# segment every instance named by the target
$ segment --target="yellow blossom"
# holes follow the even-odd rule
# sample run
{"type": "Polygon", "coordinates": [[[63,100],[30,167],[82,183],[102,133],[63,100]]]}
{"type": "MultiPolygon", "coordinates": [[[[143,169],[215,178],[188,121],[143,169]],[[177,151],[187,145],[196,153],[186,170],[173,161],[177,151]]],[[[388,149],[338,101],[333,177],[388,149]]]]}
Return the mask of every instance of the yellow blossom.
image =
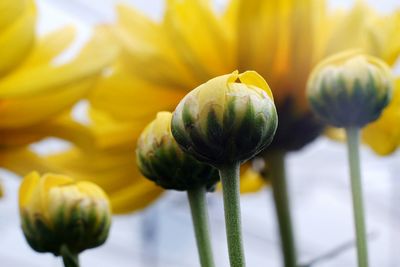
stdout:
{"type": "MultiPolygon", "coordinates": [[[[118,180],[112,185],[104,184],[105,188],[116,195],[120,189],[120,207],[125,213],[137,207],[133,199],[139,199],[143,192],[155,192],[154,186],[147,184],[138,189],[132,181],[143,181],[135,168],[135,159],[124,149],[134,144],[141,131],[161,109],[172,111],[186,93],[211,78],[237,70],[241,71],[252,69],[260,73],[270,86],[274,96],[279,118],[278,129],[270,148],[288,151],[299,149],[313,140],[319,135],[324,126],[311,115],[305,96],[306,81],[313,67],[323,58],[346,49],[364,49],[365,53],[379,57],[391,65],[396,61],[400,47],[400,39],[397,33],[400,14],[398,10],[387,16],[380,15],[359,0],[349,12],[327,11],[326,0],[293,0],[275,1],[241,0],[230,1],[226,10],[215,12],[212,1],[200,0],[168,0],[162,20],[156,21],[130,7],[123,5],[117,6],[118,18],[117,24],[108,26],[110,33],[121,47],[121,54],[111,71],[102,79],[90,96],[91,113],[108,113],[108,126],[92,123],[87,130],[94,134],[94,139],[109,144],[107,150],[98,146],[90,152],[73,150],[59,155],[49,163],[51,168],[65,168],[94,177],[103,167],[89,165],[94,155],[98,161],[107,162],[107,172],[103,176],[118,180]],[[96,130],[100,127],[115,127],[111,125],[123,125],[116,138],[117,144],[111,144],[114,137],[105,138],[96,130]],[[112,158],[108,150],[121,152],[112,158]]],[[[153,194],[153,200],[159,192],[153,194]]]]}
{"type": "Polygon", "coordinates": [[[69,113],[74,104],[87,95],[89,91],[95,84],[100,74],[114,59],[117,54],[117,47],[106,39],[100,29],[95,31],[87,43],[70,59],[61,61],[59,57],[72,45],[76,35],[75,28],[67,26],[38,38],[35,33],[36,11],[34,0],[2,0],[0,4],[0,135],[0,166],[22,174],[34,169],[36,165],[48,164],[42,160],[26,146],[47,136],[54,136],[74,142],[79,141],[80,135],[69,131],[70,125],[74,124],[69,113]]]}

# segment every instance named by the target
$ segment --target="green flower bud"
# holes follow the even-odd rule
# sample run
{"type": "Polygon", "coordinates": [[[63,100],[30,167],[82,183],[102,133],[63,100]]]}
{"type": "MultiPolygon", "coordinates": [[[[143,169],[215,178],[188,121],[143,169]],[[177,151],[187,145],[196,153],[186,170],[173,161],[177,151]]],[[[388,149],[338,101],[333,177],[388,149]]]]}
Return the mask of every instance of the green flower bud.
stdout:
{"type": "Polygon", "coordinates": [[[157,184],[166,189],[172,189],[181,191],[194,189],[200,186],[205,186],[209,189],[213,189],[219,178],[217,171],[211,166],[198,161],[188,154],[182,151],[171,134],[171,125],[172,113],[168,112],[159,112],[155,120],[150,123],[143,131],[139,138],[136,151],[137,157],[137,163],[139,168],[143,175],[157,184]]]}
{"type": "Polygon", "coordinates": [[[379,59],[370,56],[352,52],[346,52],[331,57],[325,60],[318,65],[312,73],[308,82],[307,94],[311,107],[315,113],[325,121],[330,124],[337,127],[361,127],[377,119],[390,100],[392,92],[392,78],[391,71],[387,65],[379,59]]]}
{"type": "Polygon", "coordinates": [[[35,251],[42,252],[50,252],[57,256],[60,255],[61,248],[66,246],[71,253],[77,254],[86,249],[99,246],[104,243],[107,238],[111,222],[111,213],[109,200],[103,190],[95,184],[89,182],[83,181],[76,182],[72,179],[66,176],[51,174],[47,174],[42,177],[35,171],[25,177],[21,185],[19,193],[20,217],[21,215],[23,233],[28,243],[35,251]]]}
{"type": "Polygon", "coordinates": [[[265,80],[254,71],[248,71],[240,74],[236,71],[230,74],[217,77],[199,86],[184,97],[175,110],[172,121],[172,133],[181,148],[201,161],[217,166],[236,162],[240,163],[254,156],[270,144],[276,131],[278,119],[271,91],[265,80]]]}

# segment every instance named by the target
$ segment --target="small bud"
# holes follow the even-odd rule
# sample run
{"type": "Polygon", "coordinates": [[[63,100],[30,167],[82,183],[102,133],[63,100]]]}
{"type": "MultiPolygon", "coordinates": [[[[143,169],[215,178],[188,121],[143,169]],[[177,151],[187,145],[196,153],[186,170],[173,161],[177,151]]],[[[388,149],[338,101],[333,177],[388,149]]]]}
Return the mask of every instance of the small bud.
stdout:
{"type": "Polygon", "coordinates": [[[51,174],[47,174],[41,177],[37,172],[32,172],[24,178],[20,188],[19,195],[20,216],[21,216],[23,232],[28,243],[35,251],[42,252],[50,252],[56,255],[60,255],[61,246],[66,246],[73,253],[79,253],[84,250],[102,245],[107,238],[111,222],[111,213],[109,201],[106,195],[101,188],[92,183],[84,181],[76,182],[72,179],[66,176],[51,174]]]}
{"type": "Polygon", "coordinates": [[[254,156],[270,144],[276,131],[278,119],[271,91],[265,80],[254,71],[248,71],[240,74],[236,71],[230,74],[217,77],[199,86],[184,97],[175,110],[172,121],[172,133],[181,148],[200,160],[216,166],[237,162],[242,162],[254,156]]]}
{"type": "Polygon", "coordinates": [[[309,78],[307,92],[308,97],[311,107],[315,113],[325,121],[330,124],[337,127],[361,127],[377,119],[390,100],[392,92],[392,76],[389,67],[381,60],[370,56],[352,52],[346,52],[331,57],[320,63],[314,70],[309,78]]]}
{"type": "Polygon", "coordinates": [[[209,189],[213,189],[219,178],[217,171],[209,165],[201,163],[186,153],[182,151],[171,134],[171,124],[172,114],[169,112],[159,112],[155,120],[150,123],[143,131],[139,138],[136,151],[137,157],[137,163],[140,170],[144,176],[166,189],[181,190],[179,191],[194,189],[200,186],[205,186],[209,189]]]}

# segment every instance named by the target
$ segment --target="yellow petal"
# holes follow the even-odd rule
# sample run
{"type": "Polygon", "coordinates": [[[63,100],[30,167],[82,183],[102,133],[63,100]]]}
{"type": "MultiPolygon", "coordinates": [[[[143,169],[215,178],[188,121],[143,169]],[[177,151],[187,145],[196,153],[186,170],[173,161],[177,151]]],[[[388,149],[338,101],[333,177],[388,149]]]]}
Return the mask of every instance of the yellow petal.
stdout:
{"type": "Polygon", "coordinates": [[[191,71],[198,83],[201,83],[217,75],[220,75],[231,71],[235,68],[234,63],[234,52],[230,46],[229,39],[226,32],[230,28],[222,28],[221,18],[217,17],[213,10],[211,1],[194,0],[189,1],[168,0],[164,20],[165,28],[169,38],[174,43],[174,47],[181,60],[191,71]]]}
{"type": "Polygon", "coordinates": [[[127,63],[128,69],[138,77],[155,85],[178,89],[183,89],[192,88],[196,86],[191,75],[179,59],[173,48],[175,44],[174,40],[169,40],[162,25],[152,21],[147,17],[132,8],[122,5],[118,5],[118,26],[112,30],[115,37],[123,47],[122,60],[127,63]]]}
{"type": "Polygon", "coordinates": [[[117,118],[126,121],[130,121],[141,125],[140,130],[152,119],[159,110],[174,110],[178,102],[184,95],[185,91],[171,88],[160,87],[156,85],[150,85],[135,77],[129,74],[125,68],[119,64],[115,65],[111,74],[99,80],[95,90],[93,90],[89,98],[92,105],[96,108],[105,110],[117,118]]]}
{"type": "Polygon", "coordinates": [[[390,103],[384,110],[382,114],[379,119],[372,123],[367,125],[362,132],[362,137],[363,141],[371,147],[374,151],[380,155],[387,155],[393,153],[400,144],[400,127],[399,123],[400,119],[400,79],[397,79],[394,89],[393,99],[390,103]]]}
{"type": "Polygon", "coordinates": [[[249,164],[243,166],[241,172],[240,189],[241,193],[252,193],[257,192],[264,188],[266,184],[265,181],[260,174],[251,168],[250,163],[247,163],[249,164]]]}
{"type": "Polygon", "coordinates": [[[27,205],[31,200],[33,196],[37,189],[37,187],[40,181],[40,176],[38,172],[31,172],[24,178],[21,184],[19,191],[19,204],[21,208],[27,206],[27,205]]]}
{"type": "Polygon", "coordinates": [[[16,19],[23,11],[26,6],[26,1],[24,0],[3,0],[1,1],[0,2],[0,31],[6,27],[16,19]]]}
{"type": "Polygon", "coordinates": [[[353,49],[366,48],[366,36],[367,30],[372,20],[376,18],[376,14],[362,1],[357,1],[355,5],[352,9],[350,13],[338,13],[331,19],[334,23],[325,51],[327,56],[341,51],[349,49],[353,49]]]}
{"type": "Polygon", "coordinates": [[[96,78],[89,78],[84,79],[63,87],[54,87],[52,91],[45,94],[36,95],[23,97],[19,97],[15,99],[10,99],[0,100],[0,128],[16,128],[27,127],[43,121],[57,114],[70,107],[83,97],[94,84],[96,78]]]}
{"type": "Polygon", "coordinates": [[[100,32],[96,31],[93,37],[74,60],[65,64],[58,66],[46,64],[40,65],[34,68],[30,68],[25,71],[25,67],[8,76],[0,82],[0,97],[4,98],[33,96],[46,93],[53,91],[57,88],[73,84],[97,74],[110,64],[116,55],[116,47],[108,40],[106,40],[104,35],[100,32]]]}
{"type": "Polygon", "coordinates": [[[248,85],[252,85],[261,89],[265,91],[269,97],[273,100],[273,96],[270,88],[266,81],[256,72],[254,71],[247,71],[239,75],[239,78],[241,82],[246,84],[248,85]]]}
{"type": "Polygon", "coordinates": [[[93,199],[108,199],[108,197],[104,191],[99,187],[93,183],[85,181],[80,181],[76,183],[76,185],[77,189],[84,195],[89,197],[93,199]]]}
{"type": "Polygon", "coordinates": [[[307,77],[316,61],[320,58],[324,35],[322,30],[326,23],[325,10],[325,1],[310,0],[302,1],[291,0],[277,1],[264,1],[251,0],[247,1],[239,1],[237,22],[238,28],[238,64],[241,71],[252,69],[261,74],[267,81],[273,91],[275,100],[278,106],[285,105],[288,98],[297,99],[293,104],[302,109],[306,109],[305,86],[307,77]]]}
{"type": "Polygon", "coordinates": [[[118,191],[111,193],[110,198],[113,209],[113,213],[118,214],[123,214],[142,209],[146,207],[160,197],[164,190],[160,187],[155,185],[151,182],[143,178],[142,180],[135,183],[127,186],[118,191]]]}
{"type": "MultiPolygon", "coordinates": [[[[34,38],[34,32],[36,13],[35,7],[32,1],[28,0],[27,3],[22,12],[22,14],[15,18],[13,22],[8,24],[6,28],[0,30],[0,76],[14,67],[21,62],[30,50],[33,44],[34,38]]],[[[0,96],[2,90],[0,88],[0,96]]]]}
{"type": "Polygon", "coordinates": [[[76,29],[72,26],[65,26],[65,27],[50,33],[39,39],[37,43],[32,51],[29,55],[24,61],[21,67],[24,68],[28,68],[37,66],[41,64],[51,64],[54,59],[58,56],[66,49],[70,46],[74,39],[76,35],[76,29]]]}
{"type": "Polygon", "coordinates": [[[400,51],[400,35],[398,34],[400,27],[400,11],[398,8],[393,14],[386,16],[377,18],[371,25],[368,38],[367,47],[367,51],[373,55],[380,57],[388,63],[388,64],[393,65],[399,57],[400,51]]]}

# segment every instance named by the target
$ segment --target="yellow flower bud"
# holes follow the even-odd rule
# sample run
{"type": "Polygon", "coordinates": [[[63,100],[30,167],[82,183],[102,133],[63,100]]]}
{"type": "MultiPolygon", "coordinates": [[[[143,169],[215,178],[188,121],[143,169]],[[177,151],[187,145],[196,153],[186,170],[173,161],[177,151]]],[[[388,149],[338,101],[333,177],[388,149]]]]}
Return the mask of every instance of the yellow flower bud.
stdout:
{"type": "Polygon", "coordinates": [[[267,83],[260,75],[253,71],[248,71],[240,74],[236,71],[231,74],[220,76],[210,80],[193,90],[182,99],[174,113],[172,123],[172,133],[181,148],[200,160],[216,166],[237,162],[242,162],[252,157],[269,145],[272,140],[277,127],[277,115],[271,91],[267,83]]]}
{"type": "Polygon", "coordinates": [[[330,124],[337,127],[347,127],[354,126],[361,127],[377,119],[390,100],[392,92],[392,78],[391,71],[387,65],[380,59],[354,52],[346,52],[331,57],[320,63],[311,74],[308,83],[307,93],[310,104],[314,112],[325,121],[330,124]]]}
{"type": "Polygon", "coordinates": [[[150,123],[143,131],[139,138],[136,152],[137,156],[137,163],[144,176],[166,189],[185,190],[195,189],[200,186],[205,186],[211,190],[219,179],[217,171],[209,165],[201,163],[189,155],[182,151],[174,139],[171,132],[171,124],[172,114],[169,112],[159,112],[155,120],[150,123]]]}
{"type": "Polygon", "coordinates": [[[42,252],[50,252],[56,255],[60,255],[60,250],[62,246],[66,246],[73,253],[79,253],[86,249],[96,247],[104,243],[107,238],[111,222],[111,213],[109,200],[103,190],[95,184],[84,181],[76,182],[72,179],[66,176],[51,174],[47,174],[41,177],[37,172],[32,172],[24,178],[19,191],[19,202],[22,225],[23,232],[28,243],[35,251],[42,252]]]}

